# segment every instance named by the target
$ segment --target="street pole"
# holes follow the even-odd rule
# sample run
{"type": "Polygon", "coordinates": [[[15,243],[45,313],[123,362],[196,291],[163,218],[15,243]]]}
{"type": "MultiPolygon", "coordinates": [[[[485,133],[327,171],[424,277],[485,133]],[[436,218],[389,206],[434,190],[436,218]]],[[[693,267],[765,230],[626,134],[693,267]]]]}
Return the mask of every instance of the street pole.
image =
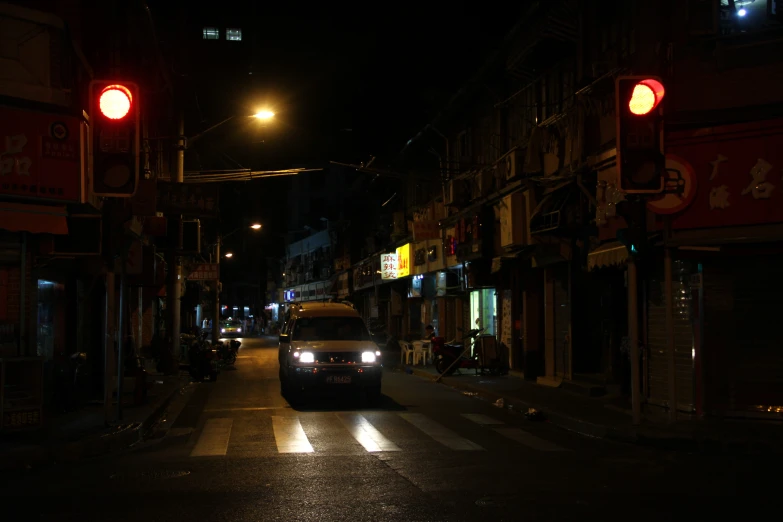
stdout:
{"type": "Polygon", "coordinates": [[[218,265],[218,276],[214,283],[215,285],[215,295],[213,317],[212,337],[213,343],[218,343],[220,336],[220,300],[219,296],[220,292],[220,274],[219,270],[220,262],[221,235],[218,235],[216,246],[216,250],[215,261],[218,265]]]}
{"type": "MultiPolygon", "coordinates": [[[[179,339],[181,327],[181,268],[177,251],[181,246],[181,237],[178,233],[174,247],[168,256],[169,270],[169,284],[167,290],[167,308],[169,317],[170,339],[168,369],[172,374],[178,366],[180,343],[179,339]]],[[[184,115],[180,110],[178,129],[177,158],[173,182],[179,184],[184,183],[184,156],[186,145],[186,140],[184,132],[184,115]]],[[[182,220],[179,215],[176,220],[182,220]]]]}
{"type": "Polygon", "coordinates": [[[640,374],[638,336],[638,289],[637,285],[638,279],[636,262],[632,255],[628,261],[628,287],[629,335],[631,366],[631,388],[632,410],[632,422],[635,426],[640,424],[641,416],[640,374]]]}
{"type": "Polygon", "coordinates": [[[123,246],[120,262],[119,311],[118,309],[117,363],[117,383],[116,387],[117,393],[117,419],[119,422],[122,418],[123,386],[124,376],[124,358],[125,336],[125,310],[127,294],[125,287],[126,285],[126,260],[128,253],[128,248],[123,246]]]}
{"type": "MultiPolygon", "coordinates": [[[[667,349],[668,381],[669,409],[669,421],[676,422],[678,417],[676,371],[676,348],[674,328],[673,284],[672,269],[672,250],[668,245],[664,245],[664,267],[665,301],[667,349]]],[[[667,216],[666,223],[667,234],[666,238],[668,242],[669,220],[667,216]]]]}
{"type": "Polygon", "coordinates": [[[115,367],[115,354],[114,350],[115,336],[114,320],[115,316],[114,312],[115,302],[115,275],[112,271],[108,271],[105,275],[105,281],[106,291],[105,295],[104,340],[104,407],[105,425],[110,425],[112,420],[112,393],[114,386],[112,380],[115,367]]]}

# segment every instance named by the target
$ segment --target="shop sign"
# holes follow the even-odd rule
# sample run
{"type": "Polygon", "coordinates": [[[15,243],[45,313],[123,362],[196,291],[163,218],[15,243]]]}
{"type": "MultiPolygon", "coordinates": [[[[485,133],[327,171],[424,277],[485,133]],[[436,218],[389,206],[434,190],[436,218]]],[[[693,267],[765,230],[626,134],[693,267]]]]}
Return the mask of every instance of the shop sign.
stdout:
{"type": "MultiPolygon", "coordinates": [[[[672,218],[672,229],[694,229],[783,223],[783,181],[780,174],[783,164],[783,119],[779,119],[677,132],[667,136],[667,151],[694,170],[694,195],[691,203],[672,218]]],[[[669,154],[667,154],[667,168],[669,163],[669,154]]]]}
{"type": "Polygon", "coordinates": [[[182,183],[158,182],[157,186],[158,192],[157,210],[167,215],[180,215],[188,217],[218,217],[218,207],[219,183],[182,183]]]}
{"type": "Polygon", "coordinates": [[[439,222],[432,220],[413,221],[413,238],[415,242],[430,240],[440,239],[440,233],[439,222]]]}
{"type": "Polygon", "coordinates": [[[0,106],[0,195],[16,197],[25,199],[79,202],[82,198],[82,161],[81,146],[82,124],[78,118],[71,116],[36,112],[0,106]]]}
{"type": "Polygon", "coordinates": [[[193,281],[215,281],[219,280],[219,264],[215,263],[204,263],[194,267],[194,269],[188,274],[187,279],[193,281]]]}
{"type": "Polygon", "coordinates": [[[381,280],[392,280],[397,279],[398,259],[396,253],[386,253],[381,255],[380,261],[381,265],[381,280]]]}
{"type": "Polygon", "coordinates": [[[411,275],[411,244],[409,243],[396,249],[396,253],[398,261],[397,278],[405,277],[411,275]]]}

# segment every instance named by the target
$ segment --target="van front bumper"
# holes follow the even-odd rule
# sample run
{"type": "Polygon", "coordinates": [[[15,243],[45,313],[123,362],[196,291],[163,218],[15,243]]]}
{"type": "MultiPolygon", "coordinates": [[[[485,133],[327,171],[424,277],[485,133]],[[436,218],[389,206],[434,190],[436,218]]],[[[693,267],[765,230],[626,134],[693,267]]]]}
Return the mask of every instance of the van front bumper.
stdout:
{"type": "Polygon", "coordinates": [[[382,377],[382,365],[356,366],[326,366],[322,367],[294,366],[289,367],[288,375],[289,381],[294,387],[302,389],[325,388],[338,390],[345,388],[365,388],[381,386],[382,377]]]}

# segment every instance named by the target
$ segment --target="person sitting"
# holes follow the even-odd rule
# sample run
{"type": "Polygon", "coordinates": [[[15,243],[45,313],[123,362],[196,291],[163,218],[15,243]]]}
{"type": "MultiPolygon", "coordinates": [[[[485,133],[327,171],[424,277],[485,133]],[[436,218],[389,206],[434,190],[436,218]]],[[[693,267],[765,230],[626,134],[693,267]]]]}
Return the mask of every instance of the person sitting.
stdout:
{"type": "Polygon", "coordinates": [[[427,325],[425,329],[425,334],[424,339],[430,341],[436,336],[434,328],[432,325],[427,325]]]}

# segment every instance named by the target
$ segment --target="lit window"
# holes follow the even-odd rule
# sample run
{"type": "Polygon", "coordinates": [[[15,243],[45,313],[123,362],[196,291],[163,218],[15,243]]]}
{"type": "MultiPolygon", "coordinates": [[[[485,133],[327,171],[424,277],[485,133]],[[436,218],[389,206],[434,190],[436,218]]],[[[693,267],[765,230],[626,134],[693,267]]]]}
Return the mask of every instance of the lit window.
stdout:
{"type": "Polygon", "coordinates": [[[233,41],[242,41],[242,30],[237,28],[227,28],[226,31],[226,40],[233,41]]]}
{"type": "Polygon", "coordinates": [[[219,39],[219,30],[218,28],[210,27],[206,27],[204,28],[203,29],[203,39],[208,40],[215,39],[219,39]]]}

